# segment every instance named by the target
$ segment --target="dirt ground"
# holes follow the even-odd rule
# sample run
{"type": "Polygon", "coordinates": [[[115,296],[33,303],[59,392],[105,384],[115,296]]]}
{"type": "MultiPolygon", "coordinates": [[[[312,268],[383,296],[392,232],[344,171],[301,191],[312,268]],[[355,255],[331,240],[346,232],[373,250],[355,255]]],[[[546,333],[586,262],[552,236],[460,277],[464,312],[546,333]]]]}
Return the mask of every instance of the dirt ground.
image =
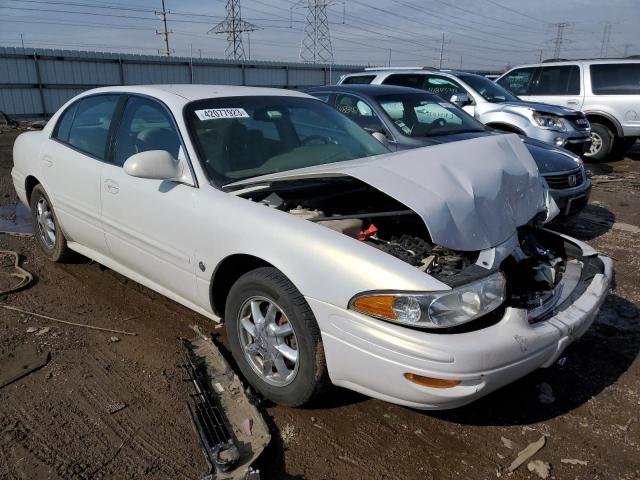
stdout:
{"type": "MultiPolygon", "coordinates": [[[[544,435],[547,443],[534,458],[551,464],[550,479],[640,479],[640,363],[637,358],[640,345],[640,145],[624,159],[589,167],[595,187],[589,207],[576,219],[558,227],[588,242],[616,260],[617,290],[609,296],[595,324],[581,340],[566,350],[563,363],[536,372],[464,408],[445,412],[421,412],[385,403],[337,388],[313,408],[291,409],[268,404],[262,406],[274,438],[257,464],[264,479],[441,479],[538,478],[523,465],[511,475],[505,470],[523,447],[544,435]],[[541,383],[548,383],[556,400],[549,404],[539,401],[541,383]]],[[[35,275],[35,285],[24,291],[0,299],[2,303],[67,320],[134,332],[137,336],[117,335],[120,341],[110,342],[112,334],[63,325],[0,309],[0,359],[26,344],[52,353],[47,366],[0,390],[0,479],[105,478],[200,479],[205,473],[205,463],[185,407],[187,388],[181,382],[178,365],[182,351],[177,337],[193,337],[192,324],[218,335],[211,322],[95,263],[84,261],[63,265],[46,263],[33,240],[0,234],[0,249],[16,250],[24,259],[23,266],[35,275]],[[110,415],[108,405],[121,401],[127,407],[110,415]]],[[[10,180],[11,152],[15,131],[0,132],[0,207],[17,201],[10,180]]]]}

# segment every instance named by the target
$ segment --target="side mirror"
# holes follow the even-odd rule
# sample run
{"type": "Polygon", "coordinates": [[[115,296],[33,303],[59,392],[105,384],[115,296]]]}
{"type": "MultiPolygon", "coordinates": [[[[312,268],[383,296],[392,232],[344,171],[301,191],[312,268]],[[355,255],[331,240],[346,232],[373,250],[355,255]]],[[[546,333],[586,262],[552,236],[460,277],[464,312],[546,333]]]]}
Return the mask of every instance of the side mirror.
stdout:
{"type": "Polygon", "coordinates": [[[386,136],[382,133],[378,131],[375,131],[371,133],[372,137],[379,141],[382,144],[386,147],[389,147],[389,142],[386,136]]]}
{"type": "Polygon", "coordinates": [[[451,96],[450,101],[452,103],[458,106],[458,107],[462,107],[471,104],[471,99],[467,93],[459,93],[451,96]]]}
{"type": "Polygon", "coordinates": [[[183,180],[183,163],[175,159],[169,152],[162,150],[151,150],[137,153],[128,158],[123,166],[125,173],[131,176],[140,178],[162,180],[170,180],[180,182],[183,180]]]}

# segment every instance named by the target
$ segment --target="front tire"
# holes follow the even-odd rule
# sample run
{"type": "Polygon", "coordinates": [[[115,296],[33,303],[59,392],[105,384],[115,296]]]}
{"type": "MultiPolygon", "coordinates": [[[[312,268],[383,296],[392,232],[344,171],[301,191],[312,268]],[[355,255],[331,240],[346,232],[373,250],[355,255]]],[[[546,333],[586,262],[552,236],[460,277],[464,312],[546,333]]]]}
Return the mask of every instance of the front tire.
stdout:
{"type": "Polygon", "coordinates": [[[584,156],[589,159],[592,159],[598,161],[603,161],[611,154],[614,142],[615,135],[609,128],[604,125],[597,123],[591,123],[591,138],[592,142],[589,151],[585,152],[584,156]]]}
{"type": "Polygon", "coordinates": [[[270,267],[262,267],[245,274],[233,285],[226,302],[225,315],[226,327],[232,354],[244,376],[253,387],[264,396],[275,403],[295,407],[308,403],[318,396],[329,383],[320,330],[305,299],[291,282],[277,269],[270,267]]]}
{"type": "Polygon", "coordinates": [[[73,252],[68,248],[66,239],[61,229],[56,215],[50,200],[44,189],[41,185],[36,185],[33,190],[30,200],[30,205],[35,236],[38,244],[45,255],[50,261],[57,262],[64,262],[68,260],[73,256],[73,252]]]}

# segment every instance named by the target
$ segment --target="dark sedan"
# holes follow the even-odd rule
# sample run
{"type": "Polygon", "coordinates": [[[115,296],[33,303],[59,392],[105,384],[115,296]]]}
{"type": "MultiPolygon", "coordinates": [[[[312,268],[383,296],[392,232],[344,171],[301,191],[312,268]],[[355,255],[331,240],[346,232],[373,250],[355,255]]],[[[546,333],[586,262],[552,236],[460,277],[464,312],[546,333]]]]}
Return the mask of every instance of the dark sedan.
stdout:
{"type": "MultiPolygon", "coordinates": [[[[463,140],[489,135],[501,135],[506,133],[485,126],[455,105],[435,95],[411,88],[381,85],[320,86],[306,91],[331,105],[382,141],[390,150],[397,151],[463,140]]],[[[581,159],[571,152],[531,138],[521,137],[537,164],[541,174],[546,180],[562,215],[567,216],[576,214],[586,206],[591,191],[591,183],[587,176],[581,159]]]]}

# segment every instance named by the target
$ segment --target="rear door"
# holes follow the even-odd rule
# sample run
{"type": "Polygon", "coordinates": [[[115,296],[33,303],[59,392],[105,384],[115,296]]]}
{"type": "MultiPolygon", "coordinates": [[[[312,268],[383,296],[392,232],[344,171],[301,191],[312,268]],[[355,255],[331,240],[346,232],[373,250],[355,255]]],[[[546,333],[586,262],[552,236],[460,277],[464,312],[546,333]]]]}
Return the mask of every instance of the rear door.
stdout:
{"type": "Polygon", "coordinates": [[[562,106],[577,110],[581,110],[584,99],[584,90],[581,86],[581,82],[582,73],[579,65],[549,65],[541,67],[539,73],[534,80],[530,88],[527,98],[532,101],[562,106]]]}
{"type": "Polygon", "coordinates": [[[72,105],[63,113],[50,138],[45,143],[41,152],[40,167],[41,173],[40,178],[53,204],[63,231],[69,240],[101,254],[106,254],[107,250],[100,218],[101,203],[100,190],[101,174],[105,164],[109,134],[120,95],[92,95],[81,99],[72,105]]]}
{"type": "Polygon", "coordinates": [[[176,159],[185,155],[183,146],[172,116],[162,104],[146,97],[129,96],[116,129],[109,163],[105,164],[101,177],[102,221],[111,258],[134,273],[152,282],[160,288],[193,302],[196,297],[194,254],[197,221],[194,207],[199,189],[188,185],[167,181],[131,177],[122,169],[126,160],[135,153],[152,150],[166,150],[176,159]]]}

